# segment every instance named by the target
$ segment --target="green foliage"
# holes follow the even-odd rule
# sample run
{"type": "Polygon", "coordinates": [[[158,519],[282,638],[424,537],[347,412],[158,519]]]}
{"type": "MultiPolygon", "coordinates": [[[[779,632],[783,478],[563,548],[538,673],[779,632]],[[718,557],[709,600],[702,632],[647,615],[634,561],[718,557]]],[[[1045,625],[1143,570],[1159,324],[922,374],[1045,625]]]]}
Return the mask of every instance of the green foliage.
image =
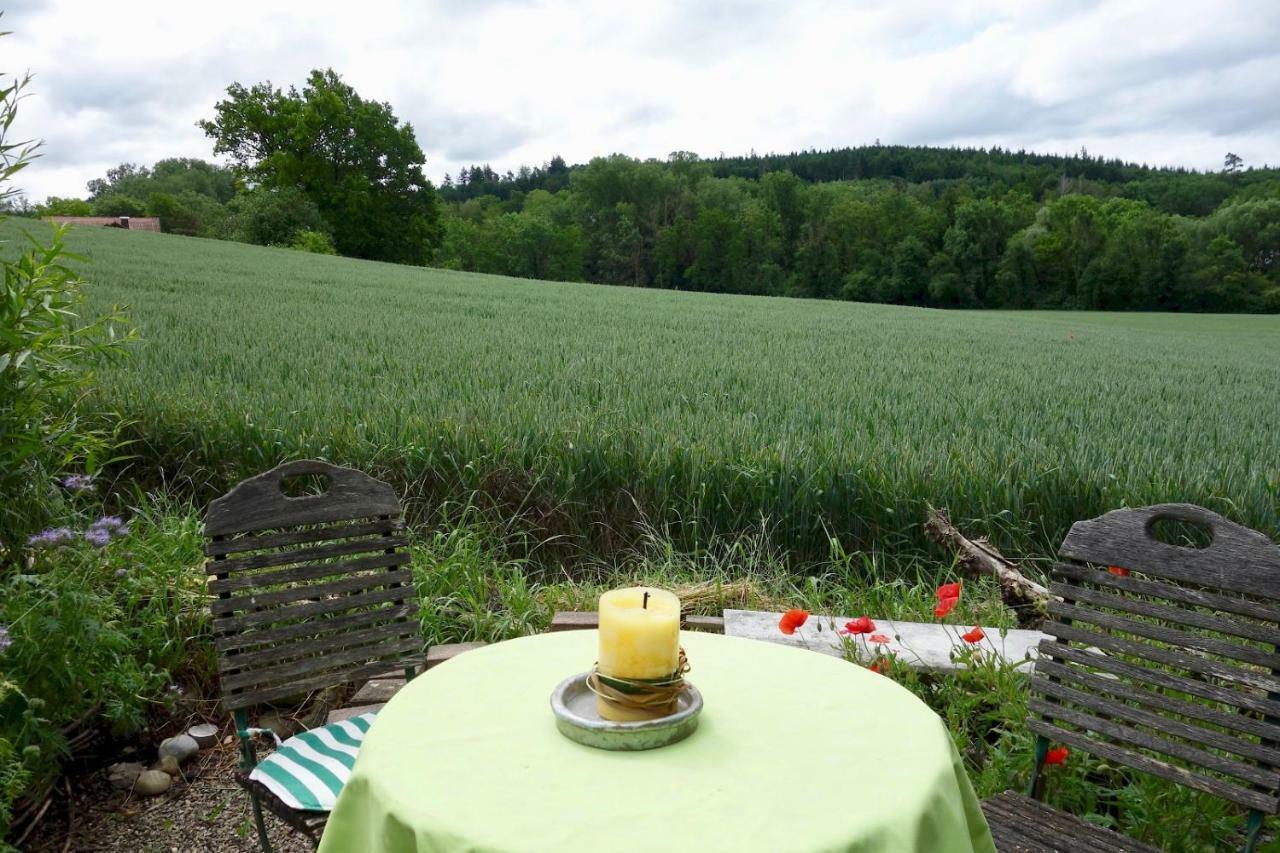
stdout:
{"type": "Polygon", "coordinates": [[[336,255],[337,253],[328,234],[323,232],[303,229],[296,232],[290,245],[292,249],[316,254],[329,255],[336,255]]]}
{"type": "Polygon", "coordinates": [[[1274,458],[1280,457],[1280,434],[1272,426],[1270,401],[1280,394],[1280,365],[1272,357],[1278,318],[1085,313],[932,312],[892,307],[541,283],[362,263],[108,229],[77,229],[67,239],[94,260],[93,308],[126,301],[149,341],[127,363],[105,373],[99,400],[135,420],[133,451],[169,481],[191,480],[205,499],[285,458],[323,456],[389,476],[412,501],[431,506],[472,496],[563,545],[607,552],[634,538],[637,518],[672,526],[672,537],[688,544],[771,520],[778,545],[802,560],[827,553],[830,535],[851,549],[875,548],[906,554],[926,547],[919,529],[927,502],[947,506],[964,527],[1015,553],[1049,553],[1073,522],[1117,507],[1175,500],[1200,503],[1277,536],[1274,458]],[[191,400],[215,401],[193,413],[191,400]]]}
{"type": "Polygon", "coordinates": [[[7,810],[17,795],[41,796],[55,778],[66,751],[64,728],[99,724],[121,735],[137,732],[156,714],[171,706],[182,688],[200,695],[211,695],[215,673],[204,590],[200,526],[196,513],[156,499],[144,499],[127,524],[115,518],[94,520],[98,505],[85,492],[70,501],[61,520],[67,527],[51,531],[22,553],[21,562],[0,575],[0,625],[6,625],[11,645],[0,650],[0,836],[5,836],[7,810]]]}
{"type": "Polygon", "coordinates": [[[226,167],[191,158],[171,158],[158,161],[152,168],[126,163],[108,170],[105,177],[89,181],[87,185],[91,201],[99,201],[105,198],[121,195],[145,200],[157,193],[174,196],[190,193],[202,196],[220,204],[228,202],[236,192],[235,174],[226,167]]]}
{"type": "Polygon", "coordinates": [[[94,200],[92,207],[94,216],[124,216],[133,217],[144,216],[147,211],[146,203],[137,198],[121,194],[111,194],[102,196],[94,200]]]}
{"type": "Polygon", "coordinates": [[[1133,167],[1089,158],[1046,158],[1009,152],[939,151],[888,147],[751,159],[762,170],[739,168],[746,160],[702,160],[680,151],[665,162],[637,160],[616,154],[568,170],[568,187],[555,195],[558,216],[539,227],[525,217],[551,197],[549,186],[563,187],[565,173],[523,168],[519,174],[498,175],[487,167],[472,167],[446,186],[445,237],[436,264],[476,272],[746,294],[790,295],[955,308],[1045,307],[1098,310],[1264,311],[1261,293],[1280,283],[1276,224],[1280,187],[1272,172],[1240,173],[1231,177],[1133,167]],[[1204,257],[1206,244],[1218,234],[1230,236],[1245,252],[1246,268],[1238,274],[1222,272],[1204,257]],[[581,264],[559,264],[552,271],[523,259],[562,254],[570,243],[582,246],[581,264]],[[767,167],[797,167],[808,182],[790,171],[768,171],[767,167]],[[1053,166],[1080,168],[1078,174],[1052,173],[1053,166]]]}
{"type": "MultiPolygon", "coordinates": [[[[106,357],[118,354],[133,332],[123,329],[123,316],[115,307],[96,317],[81,318],[81,282],[66,265],[65,228],[53,227],[48,245],[26,234],[8,233],[24,242],[24,249],[5,252],[0,264],[3,274],[3,289],[0,293],[0,456],[0,493],[7,497],[0,509],[0,555],[40,522],[49,509],[44,487],[48,477],[67,470],[95,470],[114,449],[109,425],[87,414],[79,404],[94,380],[93,368],[106,357]]],[[[8,136],[26,80],[19,80],[0,89],[0,198],[9,196],[8,181],[33,158],[38,145],[13,142],[8,136]]]]}
{"type": "Polygon", "coordinates": [[[25,532],[41,522],[45,503],[40,482],[60,472],[82,468],[94,472],[115,449],[111,424],[83,409],[82,398],[95,382],[94,367],[106,358],[118,355],[134,333],[126,329],[123,314],[114,308],[87,320],[80,317],[83,296],[80,281],[65,263],[65,228],[54,228],[48,246],[28,237],[30,244],[16,259],[3,261],[4,288],[0,306],[0,433],[6,437],[0,449],[0,492],[13,497],[0,512],[0,543],[12,544],[25,532]]]}
{"type": "Polygon", "coordinates": [[[222,233],[229,209],[206,195],[187,190],[175,195],[163,192],[152,193],[148,200],[148,214],[159,218],[162,231],[190,236],[215,237],[222,233]]]}
{"type": "Polygon", "coordinates": [[[215,105],[215,119],[200,122],[200,126],[215,143],[215,153],[231,155],[238,169],[255,183],[276,190],[301,189],[318,208],[334,237],[335,246],[344,255],[413,264],[426,264],[439,240],[439,214],[436,193],[421,171],[425,159],[409,124],[400,124],[388,104],[364,100],[332,70],[314,70],[301,91],[291,87],[287,94],[265,82],[248,88],[236,82],[227,89],[227,99],[215,105]]]}
{"type": "Polygon", "coordinates": [[[290,245],[298,231],[327,233],[327,227],[316,204],[301,190],[289,188],[275,190],[260,188],[238,195],[228,206],[228,215],[223,229],[230,239],[261,245],[290,245]]]}
{"type": "Polygon", "coordinates": [[[50,216],[95,216],[93,205],[86,200],[56,197],[49,197],[44,203],[36,206],[35,211],[36,215],[41,217],[50,216]]]}

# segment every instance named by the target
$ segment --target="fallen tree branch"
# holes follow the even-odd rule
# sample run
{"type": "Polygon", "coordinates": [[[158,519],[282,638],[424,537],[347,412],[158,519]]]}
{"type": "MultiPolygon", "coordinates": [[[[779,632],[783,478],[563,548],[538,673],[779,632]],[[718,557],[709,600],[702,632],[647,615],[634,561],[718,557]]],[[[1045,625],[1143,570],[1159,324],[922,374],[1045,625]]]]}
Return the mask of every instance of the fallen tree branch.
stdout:
{"type": "Polygon", "coordinates": [[[924,525],[926,532],[934,541],[956,554],[962,570],[974,576],[984,575],[995,578],[999,583],[1004,603],[1014,611],[1021,627],[1038,625],[1044,618],[1044,604],[1052,597],[1046,588],[1023,575],[1015,565],[984,539],[968,539],[950,521],[945,509],[930,507],[928,517],[924,525]]]}

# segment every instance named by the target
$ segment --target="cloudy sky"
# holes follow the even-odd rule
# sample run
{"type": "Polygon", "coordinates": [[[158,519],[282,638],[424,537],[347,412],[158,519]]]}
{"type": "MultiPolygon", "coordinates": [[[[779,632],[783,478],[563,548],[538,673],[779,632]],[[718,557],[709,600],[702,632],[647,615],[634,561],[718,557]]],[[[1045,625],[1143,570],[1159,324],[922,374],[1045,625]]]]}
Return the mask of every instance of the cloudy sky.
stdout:
{"type": "Polygon", "coordinates": [[[1280,164],[1280,3],[1275,0],[1056,2],[945,0],[822,2],[818,0],[580,3],[551,0],[436,0],[432,2],[144,2],[140,0],[0,0],[3,27],[15,33],[0,40],[0,72],[37,75],[15,131],[46,141],[46,156],[20,176],[31,198],[85,194],[85,182],[122,161],[148,164],[167,156],[211,157],[211,143],[196,127],[231,81],[299,84],[311,68],[332,66],[366,98],[389,101],[400,118],[413,124],[433,180],[468,163],[488,162],[500,171],[560,154],[572,163],[615,151],[648,158],[686,149],[705,155],[848,146],[873,142],[938,145],[997,145],[1058,152],[1088,151],[1138,161],[1218,169],[1227,150],[1253,165],[1280,164]]]}

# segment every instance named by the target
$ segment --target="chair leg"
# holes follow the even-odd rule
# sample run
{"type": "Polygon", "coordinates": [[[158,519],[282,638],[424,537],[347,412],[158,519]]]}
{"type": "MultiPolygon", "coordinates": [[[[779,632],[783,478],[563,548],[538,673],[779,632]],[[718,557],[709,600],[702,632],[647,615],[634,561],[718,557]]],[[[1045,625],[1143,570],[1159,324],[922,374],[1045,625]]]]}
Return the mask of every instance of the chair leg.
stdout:
{"type": "Polygon", "coordinates": [[[255,821],[261,846],[264,853],[272,853],[273,849],[270,842],[260,800],[255,794],[250,793],[255,821]]]}
{"type": "Polygon", "coordinates": [[[1256,810],[1251,810],[1249,814],[1246,835],[1246,841],[1243,849],[1245,853],[1252,853],[1255,849],[1259,835],[1263,825],[1264,817],[1263,812],[1256,810]]]}
{"type": "Polygon", "coordinates": [[[1036,743],[1033,768],[1027,791],[1027,796],[1033,799],[1040,799],[1042,792],[1042,779],[1041,774],[1049,746],[1049,740],[1043,736],[1038,736],[1036,743]]]}

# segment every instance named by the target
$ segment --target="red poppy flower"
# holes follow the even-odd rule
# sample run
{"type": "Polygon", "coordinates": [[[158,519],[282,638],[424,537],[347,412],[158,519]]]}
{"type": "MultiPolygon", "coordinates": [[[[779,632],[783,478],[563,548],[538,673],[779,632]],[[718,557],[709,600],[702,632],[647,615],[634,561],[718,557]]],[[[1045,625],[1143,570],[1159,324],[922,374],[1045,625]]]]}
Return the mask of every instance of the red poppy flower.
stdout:
{"type": "Polygon", "coordinates": [[[887,673],[890,664],[888,659],[880,658],[871,662],[868,668],[874,672],[883,675],[887,673]]]}
{"type": "Polygon", "coordinates": [[[886,644],[892,641],[885,634],[876,634],[872,634],[868,639],[871,643],[880,644],[886,644]]]}
{"type": "Polygon", "coordinates": [[[970,644],[976,644],[985,638],[985,634],[981,627],[974,626],[974,628],[961,636],[961,639],[970,644]]]}
{"type": "Polygon", "coordinates": [[[1044,761],[1045,765],[1063,765],[1069,753],[1068,747],[1057,747],[1047,750],[1044,761]]]}
{"type": "Polygon", "coordinates": [[[1113,575],[1120,576],[1129,576],[1130,572],[1128,569],[1118,566],[1113,565],[1108,567],[1108,571],[1113,575]]]}
{"type": "Polygon", "coordinates": [[[947,599],[957,599],[961,596],[962,582],[955,582],[939,586],[936,590],[936,594],[939,600],[943,601],[947,599]]]}
{"type": "Polygon", "coordinates": [[[809,612],[803,609],[793,608],[784,613],[779,622],[779,630],[786,635],[793,635],[807,620],[809,616],[809,612]]]}
{"type": "Polygon", "coordinates": [[[959,600],[958,597],[942,598],[934,610],[935,617],[941,618],[946,616],[955,606],[959,600]]]}
{"type": "Polygon", "coordinates": [[[845,623],[845,630],[850,634],[868,634],[874,632],[876,628],[875,624],[869,617],[863,616],[845,623]]]}

